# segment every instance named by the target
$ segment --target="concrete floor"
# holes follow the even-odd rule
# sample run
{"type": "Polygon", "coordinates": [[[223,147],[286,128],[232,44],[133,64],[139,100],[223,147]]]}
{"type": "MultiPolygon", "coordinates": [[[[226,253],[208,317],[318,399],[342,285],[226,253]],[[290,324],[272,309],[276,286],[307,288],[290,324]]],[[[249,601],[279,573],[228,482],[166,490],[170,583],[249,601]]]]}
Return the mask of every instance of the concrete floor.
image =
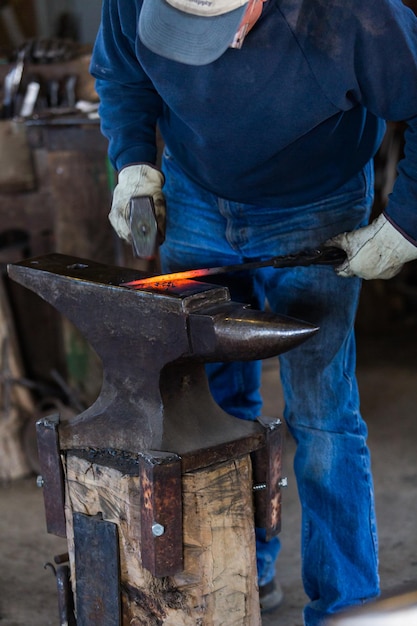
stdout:
{"type": "MultiPolygon", "coordinates": [[[[358,337],[358,376],[362,397],[362,411],[369,424],[369,443],[373,460],[380,541],[380,568],[382,588],[388,590],[411,584],[417,588],[417,458],[416,452],[417,430],[417,329],[411,326],[400,336],[395,333],[384,336],[379,334],[372,338],[358,337]]],[[[0,626],[57,626],[58,620],[55,580],[51,569],[43,566],[56,555],[66,550],[65,541],[46,534],[41,490],[36,487],[33,477],[0,488],[0,626]]],[[[283,494],[282,528],[281,537],[283,545],[279,562],[279,578],[285,593],[285,599],[281,609],[263,618],[263,626],[302,626],[302,609],[305,599],[300,579],[299,531],[300,525],[300,513],[292,467],[294,444],[287,436],[285,449],[284,468],[290,484],[283,494]]],[[[277,390],[277,367],[275,361],[267,361],[264,370],[265,415],[280,416],[282,401],[277,390]]]]}

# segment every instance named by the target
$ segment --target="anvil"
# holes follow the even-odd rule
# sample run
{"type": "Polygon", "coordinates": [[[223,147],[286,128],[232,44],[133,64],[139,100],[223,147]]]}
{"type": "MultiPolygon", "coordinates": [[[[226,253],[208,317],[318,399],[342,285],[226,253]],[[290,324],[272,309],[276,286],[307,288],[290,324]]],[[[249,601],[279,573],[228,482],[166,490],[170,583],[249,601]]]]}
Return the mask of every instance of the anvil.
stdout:
{"type": "Polygon", "coordinates": [[[51,254],[9,265],[8,270],[10,278],[38,294],[68,318],[80,330],[102,360],[103,380],[101,391],[93,405],[76,417],[60,425],[60,444],[62,449],[87,448],[122,450],[134,453],[144,450],[173,451],[182,456],[202,449],[223,447],[232,441],[258,437],[260,429],[257,423],[237,419],[225,413],[214,401],[209,391],[204,369],[204,362],[265,359],[293,348],[319,330],[308,323],[258,310],[231,301],[228,288],[191,280],[181,281],[163,290],[132,290],[120,285],[142,277],[143,271],[111,266],[59,254],[51,254]]]}

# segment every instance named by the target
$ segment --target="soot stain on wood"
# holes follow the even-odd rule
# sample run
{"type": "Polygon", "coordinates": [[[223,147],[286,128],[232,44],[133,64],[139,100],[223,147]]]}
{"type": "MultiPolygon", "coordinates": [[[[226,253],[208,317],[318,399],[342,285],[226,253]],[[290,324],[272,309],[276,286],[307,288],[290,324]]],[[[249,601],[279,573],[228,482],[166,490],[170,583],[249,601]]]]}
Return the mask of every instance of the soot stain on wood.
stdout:
{"type": "Polygon", "coordinates": [[[183,594],[176,588],[171,585],[168,578],[162,578],[155,584],[151,584],[147,591],[135,588],[130,585],[121,583],[122,592],[126,597],[130,603],[134,603],[142,608],[146,616],[147,622],[147,626],[163,626],[163,621],[167,615],[167,609],[181,610],[187,605],[183,594]]]}
{"type": "Polygon", "coordinates": [[[139,462],[138,455],[127,452],[109,448],[107,449],[85,448],[87,449],[75,449],[67,450],[67,454],[81,458],[96,464],[117,470],[124,474],[135,476],[138,474],[139,462]]]}

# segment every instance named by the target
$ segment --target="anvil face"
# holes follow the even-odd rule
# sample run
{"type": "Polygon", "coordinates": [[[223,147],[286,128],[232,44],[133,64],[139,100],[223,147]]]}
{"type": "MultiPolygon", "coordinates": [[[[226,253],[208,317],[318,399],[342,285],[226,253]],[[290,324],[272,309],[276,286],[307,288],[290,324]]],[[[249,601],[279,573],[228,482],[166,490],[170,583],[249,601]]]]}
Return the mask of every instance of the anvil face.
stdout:
{"type": "Polygon", "coordinates": [[[11,278],[41,296],[74,323],[99,355],[103,366],[103,385],[99,396],[91,407],[59,428],[63,448],[89,448],[122,450],[134,453],[149,449],[175,452],[182,455],[192,454],[199,449],[225,447],[231,441],[250,439],[256,448],[259,431],[258,424],[236,419],[223,412],[211,398],[204,372],[204,362],[264,359],[279,354],[296,346],[319,330],[308,323],[256,310],[232,301],[227,288],[189,280],[156,289],[132,290],[121,285],[142,276],[140,271],[101,264],[55,253],[9,266],[8,271],[11,278]]]}

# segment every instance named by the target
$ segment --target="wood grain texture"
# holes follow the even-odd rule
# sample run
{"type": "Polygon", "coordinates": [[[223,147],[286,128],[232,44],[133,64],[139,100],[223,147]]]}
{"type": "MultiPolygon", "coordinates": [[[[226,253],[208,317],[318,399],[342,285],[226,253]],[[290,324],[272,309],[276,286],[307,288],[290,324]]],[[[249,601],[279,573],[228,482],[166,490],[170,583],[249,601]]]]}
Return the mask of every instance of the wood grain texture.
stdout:
{"type": "Polygon", "coordinates": [[[119,531],[123,626],[260,626],[253,516],[251,464],[247,456],[187,474],[182,476],[183,497],[184,571],[172,577],[156,578],[141,566],[140,525],[140,487],[138,477],[126,475],[117,470],[97,465],[69,454],[65,460],[67,500],[66,508],[69,549],[74,585],[74,551],[72,525],[72,515],[75,510],[92,516],[102,512],[103,519],[116,523],[119,531]]]}

